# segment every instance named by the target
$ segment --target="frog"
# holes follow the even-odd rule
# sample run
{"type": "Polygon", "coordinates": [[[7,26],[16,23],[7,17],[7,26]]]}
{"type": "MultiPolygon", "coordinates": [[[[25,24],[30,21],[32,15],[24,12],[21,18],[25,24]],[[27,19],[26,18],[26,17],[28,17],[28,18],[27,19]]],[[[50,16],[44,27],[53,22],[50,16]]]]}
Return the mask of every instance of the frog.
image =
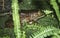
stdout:
{"type": "Polygon", "coordinates": [[[45,16],[44,13],[43,13],[40,11],[32,11],[34,12],[22,13],[21,14],[21,21],[22,23],[26,22],[30,24],[31,24],[36,21],[40,18],[44,17],[45,16]],[[24,17],[24,18],[23,19],[23,17],[24,17]]]}
{"type": "MultiPolygon", "coordinates": [[[[37,22],[37,20],[45,16],[44,12],[43,14],[42,11],[38,10],[40,11],[33,11],[21,12],[19,13],[20,23],[22,26],[24,23],[33,24],[35,22],[37,22]]],[[[6,22],[5,21],[5,26],[8,27],[12,28],[13,27],[14,27],[13,23],[12,14],[6,22]]]]}

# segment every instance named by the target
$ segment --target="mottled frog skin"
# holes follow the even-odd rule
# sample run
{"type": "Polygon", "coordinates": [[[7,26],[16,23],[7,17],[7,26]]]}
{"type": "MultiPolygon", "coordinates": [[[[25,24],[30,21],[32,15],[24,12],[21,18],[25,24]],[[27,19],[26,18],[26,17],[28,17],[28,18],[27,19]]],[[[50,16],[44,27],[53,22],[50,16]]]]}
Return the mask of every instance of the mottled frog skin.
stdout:
{"type": "Polygon", "coordinates": [[[44,16],[44,14],[40,11],[32,11],[34,12],[22,13],[21,14],[21,18],[20,16],[21,20],[21,23],[28,22],[28,23],[31,22],[35,21],[44,16]]]}

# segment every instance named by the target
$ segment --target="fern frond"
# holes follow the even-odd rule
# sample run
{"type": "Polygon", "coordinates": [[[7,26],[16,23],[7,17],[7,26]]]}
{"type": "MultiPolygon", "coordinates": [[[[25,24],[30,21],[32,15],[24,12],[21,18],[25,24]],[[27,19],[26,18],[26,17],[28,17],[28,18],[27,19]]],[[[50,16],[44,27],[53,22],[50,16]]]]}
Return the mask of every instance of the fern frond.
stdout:
{"type": "Polygon", "coordinates": [[[25,28],[29,28],[24,31],[26,31],[26,35],[29,37],[26,38],[43,38],[48,36],[55,35],[55,33],[58,34],[60,34],[60,30],[59,29],[54,27],[55,26],[46,26],[46,27],[42,25],[38,26],[40,25],[34,24],[36,25],[29,25],[25,28]]]}
{"type": "MultiPolygon", "coordinates": [[[[47,27],[49,28],[41,28],[45,30],[36,31],[38,32],[34,33],[35,37],[34,35],[33,38],[42,38],[52,35],[54,35],[54,33],[58,33],[60,31],[55,28],[47,27]]],[[[32,33],[32,35],[33,35],[33,34],[32,33]]]]}

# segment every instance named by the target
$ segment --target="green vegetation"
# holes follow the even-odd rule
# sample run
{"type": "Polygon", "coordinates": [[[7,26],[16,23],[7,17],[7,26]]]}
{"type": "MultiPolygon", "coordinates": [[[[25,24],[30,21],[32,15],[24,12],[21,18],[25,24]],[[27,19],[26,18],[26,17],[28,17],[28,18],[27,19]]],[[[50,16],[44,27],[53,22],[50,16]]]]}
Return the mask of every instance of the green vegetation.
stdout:
{"type": "Polygon", "coordinates": [[[18,1],[16,0],[12,0],[12,13],[14,25],[14,30],[16,37],[17,38],[21,38],[21,34],[20,25],[19,15],[18,10],[19,10],[18,1]]]}
{"type": "MultiPolygon", "coordinates": [[[[50,0],[50,1],[48,1],[50,5],[47,4],[46,0],[41,0],[41,1],[40,0],[38,5],[35,5],[36,3],[38,3],[38,0],[34,0],[32,1],[32,0],[23,0],[23,2],[20,3],[18,3],[18,0],[12,0],[11,7],[12,8],[12,18],[13,18],[12,20],[13,20],[13,23],[14,23],[14,28],[2,28],[3,27],[6,20],[8,19],[9,16],[7,15],[3,17],[0,17],[0,27],[2,27],[0,28],[0,38],[60,38],[60,26],[59,23],[60,23],[60,10],[59,10],[59,6],[58,3],[56,2],[56,0],[50,0]],[[41,18],[36,21],[37,23],[29,24],[25,22],[21,25],[20,20],[21,18],[19,18],[20,16],[18,12],[20,12],[21,10],[40,10],[45,13],[44,13],[46,16],[42,18],[41,18]],[[50,7],[52,7],[52,9],[50,7]],[[45,5],[47,5],[45,6],[45,5]],[[52,9],[54,9],[52,10],[52,9]],[[55,15],[55,14],[57,14],[55,15]],[[36,2],[37,1],[37,2],[36,2]],[[43,3],[43,4],[42,4],[43,3]],[[41,6],[41,7],[40,7],[41,6]],[[43,6],[43,7],[42,6],[43,6]],[[38,9],[39,8],[39,9],[38,9]],[[1,28],[2,28],[2,29],[1,28]]],[[[60,1],[58,0],[58,1],[60,1]]],[[[60,3],[60,2],[59,2],[60,3]]],[[[23,17],[24,18],[24,17],[23,17]]]]}
{"type": "Polygon", "coordinates": [[[53,7],[59,20],[60,22],[60,13],[59,8],[56,2],[56,0],[51,0],[51,2],[50,0],[51,4],[53,7]]]}

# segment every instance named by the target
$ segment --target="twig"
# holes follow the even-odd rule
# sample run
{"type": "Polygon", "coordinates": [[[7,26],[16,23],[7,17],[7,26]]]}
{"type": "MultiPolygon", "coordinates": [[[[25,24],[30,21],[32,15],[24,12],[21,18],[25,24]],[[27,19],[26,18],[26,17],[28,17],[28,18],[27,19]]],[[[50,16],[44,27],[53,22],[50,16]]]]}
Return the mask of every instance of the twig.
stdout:
{"type": "Polygon", "coordinates": [[[1,13],[0,16],[11,15],[13,13],[9,12],[5,12],[7,13],[1,13]]]}

